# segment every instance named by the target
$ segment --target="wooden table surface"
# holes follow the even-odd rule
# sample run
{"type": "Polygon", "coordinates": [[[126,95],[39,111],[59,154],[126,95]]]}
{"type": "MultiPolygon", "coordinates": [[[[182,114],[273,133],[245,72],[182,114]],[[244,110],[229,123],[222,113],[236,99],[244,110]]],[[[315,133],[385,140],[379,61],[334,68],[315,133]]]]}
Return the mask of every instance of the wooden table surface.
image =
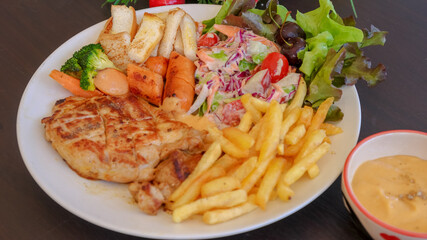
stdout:
{"type": "MultiPolygon", "coordinates": [[[[0,138],[0,239],[138,239],[134,237],[125,235],[102,228],[83,220],[67,211],[50,198],[35,182],[26,168],[20,154],[16,137],[16,116],[20,99],[27,84],[33,74],[46,57],[68,39],[82,30],[109,17],[109,7],[101,8],[102,0],[73,0],[16,0],[3,3],[0,9],[0,68],[2,72],[0,94],[0,138]]],[[[381,63],[386,64],[388,71],[388,79],[374,88],[369,88],[361,81],[357,85],[362,111],[362,121],[359,140],[380,131],[396,129],[409,129],[427,131],[427,70],[427,0],[354,0],[359,18],[357,19],[358,27],[368,27],[372,24],[381,29],[389,31],[385,47],[369,47],[365,53],[372,58],[374,64],[381,63]]],[[[363,239],[367,237],[356,229],[341,200],[340,181],[339,177],[329,189],[305,208],[282,220],[265,227],[242,234],[228,237],[223,239],[363,239]]],[[[290,0],[280,2],[295,13],[297,8],[303,12],[316,8],[319,4],[313,0],[290,0]]],[[[334,5],[340,16],[346,16],[352,14],[349,0],[335,0],[334,5]]],[[[134,8],[139,9],[148,7],[147,0],[139,0],[134,8]]]]}

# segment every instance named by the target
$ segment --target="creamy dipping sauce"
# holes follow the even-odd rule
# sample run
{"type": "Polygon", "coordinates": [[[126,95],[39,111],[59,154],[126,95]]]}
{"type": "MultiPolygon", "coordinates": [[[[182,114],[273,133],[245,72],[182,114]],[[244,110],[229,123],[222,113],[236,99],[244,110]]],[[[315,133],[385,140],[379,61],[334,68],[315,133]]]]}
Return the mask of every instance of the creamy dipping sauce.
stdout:
{"type": "Polygon", "coordinates": [[[427,161],[416,157],[403,155],[385,157],[363,163],[356,171],[352,181],[352,187],[358,200],[370,213],[379,219],[389,224],[399,228],[415,232],[427,233],[427,161]]]}

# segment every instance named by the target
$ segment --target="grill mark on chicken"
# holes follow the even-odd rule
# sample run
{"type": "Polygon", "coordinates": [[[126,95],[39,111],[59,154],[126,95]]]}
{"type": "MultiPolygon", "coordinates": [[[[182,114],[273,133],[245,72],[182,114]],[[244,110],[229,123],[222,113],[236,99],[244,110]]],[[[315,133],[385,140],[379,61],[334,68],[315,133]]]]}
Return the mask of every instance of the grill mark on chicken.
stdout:
{"type": "Polygon", "coordinates": [[[190,152],[186,151],[176,150],[170,153],[165,160],[164,160],[157,166],[155,175],[153,181],[138,182],[134,182],[129,185],[129,191],[142,211],[150,215],[156,215],[161,206],[166,203],[166,209],[168,205],[167,199],[189,175],[194,169],[202,156],[201,149],[190,152]]]}
{"type": "Polygon", "coordinates": [[[83,177],[91,179],[99,179],[116,182],[149,181],[154,178],[155,170],[160,161],[177,149],[186,150],[199,149],[203,147],[203,141],[206,134],[191,128],[182,123],[171,120],[166,112],[153,107],[146,102],[138,99],[132,95],[118,97],[106,96],[89,98],[71,97],[56,101],[52,116],[41,119],[46,131],[46,138],[58,152],[71,168],[83,177]]]}

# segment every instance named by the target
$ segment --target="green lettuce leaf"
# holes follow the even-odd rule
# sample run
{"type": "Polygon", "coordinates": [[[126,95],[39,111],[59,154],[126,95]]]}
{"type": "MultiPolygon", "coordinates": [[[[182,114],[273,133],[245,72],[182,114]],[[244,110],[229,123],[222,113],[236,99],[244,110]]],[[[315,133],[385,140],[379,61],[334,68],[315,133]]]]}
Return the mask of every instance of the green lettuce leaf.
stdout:
{"type": "Polygon", "coordinates": [[[240,71],[242,72],[246,70],[253,70],[257,65],[258,64],[254,63],[248,61],[244,59],[240,61],[238,66],[240,71]]]}
{"type": "Polygon", "coordinates": [[[247,9],[252,9],[255,5],[255,1],[253,0],[225,0],[223,3],[221,8],[215,17],[211,19],[201,22],[207,26],[203,29],[203,34],[209,32],[216,31],[212,28],[214,24],[222,24],[223,20],[229,15],[238,15],[242,12],[249,10],[247,9]]]}
{"type": "Polygon", "coordinates": [[[331,105],[326,116],[325,121],[339,121],[343,119],[344,114],[341,110],[340,108],[335,105],[331,105]]]}
{"type": "Polygon", "coordinates": [[[343,21],[336,12],[330,0],[319,0],[320,7],[312,11],[305,13],[304,14],[298,11],[296,15],[296,21],[299,26],[306,32],[308,38],[315,36],[325,31],[327,31],[333,36],[334,40],[332,45],[337,46],[350,42],[361,42],[364,36],[362,31],[360,29],[350,26],[345,26],[343,21]]]}
{"type": "Polygon", "coordinates": [[[374,68],[371,67],[371,60],[364,56],[359,56],[347,59],[346,58],[346,62],[340,74],[334,77],[334,85],[337,86],[344,84],[347,85],[354,85],[358,80],[362,80],[366,81],[369,87],[376,86],[379,82],[384,81],[387,75],[386,69],[383,64],[379,64],[374,68]]]}
{"type": "Polygon", "coordinates": [[[250,11],[247,11],[242,13],[241,17],[242,17],[245,24],[248,25],[251,30],[256,34],[265,37],[270,40],[274,42],[274,35],[278,28],[273,24],[266,24],[262,21],[262,17],[250,11]]]}
{"type": "Polygon", "coordinates": [[[306,41],[307,45],[306,50],[302,52],[303,56],[302,55],[303,62],[299,70],[308,76],[311,76],[312,72],[320,67],[324,61],[328,52],[329,47],[333,44],[333,37],[327,30],[311,38],[306,41]]]}
{"type": "Polygon", "coordinates": [[[221,52],[209,54],[210,57],[217,59],[224,62],[227,61],[228,57],[226,53],[225,54],[224,50],[219,51],[221,52]]]}
{"type": "Polygon", "coordinates": [[[381,31],[377,28],[375,26],[371,25],[371,30],[363,29],[364,37],[359,47],[361,48],[369,46],[377,45],[384,46],[384,45],[386,41],[386,35],[389,33],[385,31],[381,31]]]}
{"type": "Polygon", "coordinates": [[[326,57],[325,61],[323,65],[319,70],[309,85],[308,94],[305,99],[307,101],[311,104],[314,104],[319,101],[322,101],[331,96],[335,97],[335,101],[339,100],[342,94],[342,90],[333,87],[332,82],[333,78],[331,75],[335,73],[335,70],[338,65],[342,64],[345,56],[345,48],[342,48],[338,53],[334,49],[330,49],[326,57]]]}
{"type": "Polygon", "coordinates": [[[215,17],[211,19],[203,21],[202,23],[206,25],[206,26],[203,31],[203,34],[209,32],[211,32],[213,29],[213,25],[216,24],[221,24],[222,22],[228,14],[229,10],[230,7],[233,1],[234,0],[225,0],[221,8],[215,17]]]}
{"type": "MultiPolygon", "coordinates": [[[[281,5],[277,5],[277,12],[276,12],[280,17],[282,21],[281,24],[282,24],[285,22],[285,17],[286,19],[287,20],[286,21],[295,22],[295,21],[290,14],[287,18],[286,18],[286,14],[287,14],[288,10],[287,8],[281,5]]],[[[255,8],[247,10],[260,16],[262,16],[265,12],[267,10],[258,9],[255,8]]]]}

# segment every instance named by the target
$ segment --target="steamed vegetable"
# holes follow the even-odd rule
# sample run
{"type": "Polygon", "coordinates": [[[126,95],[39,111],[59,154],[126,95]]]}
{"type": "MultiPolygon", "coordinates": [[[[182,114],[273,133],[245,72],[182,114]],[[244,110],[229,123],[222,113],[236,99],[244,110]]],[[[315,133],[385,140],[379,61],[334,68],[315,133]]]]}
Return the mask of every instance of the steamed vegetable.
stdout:
{"type": "Polygon", "coordinates": [[[94,91],[90,91],[84,90],[80,87],[80,83],[79,79],[73,77],[65,73],[61,72],[57,70],[52,70],[49,76],[52,78],[73,94],[73,95],[83,97],[91,97],[98,96],[102,95],[102,93],[96,90],[94,91]]]}
{"type": "Polygon", "coordinates": [[[91,91],[95,90],[95,86],[93,82],[94,77],[97,75],[97,71],[107,68],[116,68],[112,62],[108,58],[100,44],[90,44],[83,47],[78,51],[74,53],[72,57],[66,61],[64,65],[61,67],[61,71],[67,74],[80,79],[80,86],[82,89],[91,91]]]}

